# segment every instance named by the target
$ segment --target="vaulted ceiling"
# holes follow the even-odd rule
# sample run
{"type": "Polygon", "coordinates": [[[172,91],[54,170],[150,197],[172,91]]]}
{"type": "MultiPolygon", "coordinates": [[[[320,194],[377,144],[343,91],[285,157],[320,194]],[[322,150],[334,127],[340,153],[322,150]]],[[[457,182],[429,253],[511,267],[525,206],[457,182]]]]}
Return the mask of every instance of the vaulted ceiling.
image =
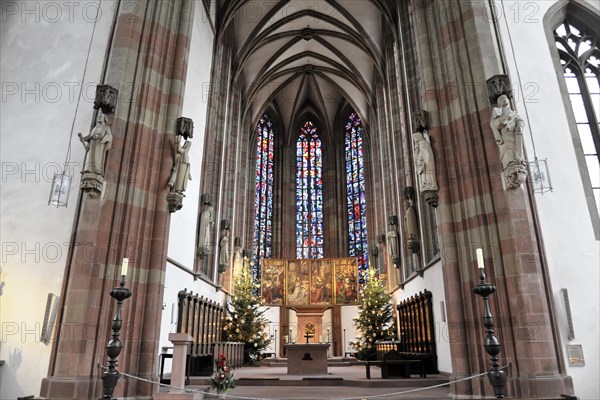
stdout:
{"type": "Polygon", "coordinates": [[[375,86],[383,77],[382,57],[383,37],[383,27],[390,19],[384,1],[354,0],[249,1],[234,0],[225,2],[221,10],[219,32],[223,32],[232,26],[234,54],[234,83],[243,89],[243,115],[246,122],[256,123],[260,115],[269,106],[278,111],[286,131],[296,128],[293,124],[300,116],[311,113],[327,124],[325,131],[331,131],[339,108],[349,103],[366,122],[374,112],[375,86]]]}

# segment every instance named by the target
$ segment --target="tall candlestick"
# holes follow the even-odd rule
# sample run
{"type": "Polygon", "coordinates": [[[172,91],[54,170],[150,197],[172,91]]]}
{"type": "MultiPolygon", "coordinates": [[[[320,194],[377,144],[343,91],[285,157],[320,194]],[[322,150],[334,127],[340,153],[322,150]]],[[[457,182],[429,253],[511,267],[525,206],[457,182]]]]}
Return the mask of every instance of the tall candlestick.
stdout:
{"type": "Polygon", "coordinates": [[[123,258],[121,270],[121,276],[125,276],[127,275],[128,267],[128,258],[123,258]]]}
{"type": "Polygon", "coordinates": [[[479,269],[483,269],[484,267],[484,265],[483,252],[481,248],[477,248],[476,250],[477,264],[479,269]]]}

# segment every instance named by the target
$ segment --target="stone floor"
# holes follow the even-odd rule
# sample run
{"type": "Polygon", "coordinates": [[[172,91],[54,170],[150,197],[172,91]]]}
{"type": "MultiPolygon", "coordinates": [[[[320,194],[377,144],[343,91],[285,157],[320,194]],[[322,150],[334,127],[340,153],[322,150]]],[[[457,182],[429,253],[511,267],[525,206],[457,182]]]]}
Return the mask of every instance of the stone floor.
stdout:
{"type": "MultiPolygon", "coordinates": [[[[367,399],[371,400],[420,399],[443,399],[449,397],[448,379],[446,375],[429,375],[425,379],[419,378],[415,375],[409,379],[404,378],[394,379],[381,379],[380,369],[376,367],[371,367],[371,379],[365,379],[365,366],[352,366],[334,367],[330,366],[328,375],[302,376],[293,376],[287,375],[287,367],[248,367],[240,368],[234,371],[236,387],[227,392],[227,397],[220,397],[227,399],[253,400],[264,399],[275,400],[279,399],[296,400],[358,400],[367,399]],[[428,388],[435,385],[445,385],[437,388],[428,388]]],[[[190,388],[201,390],[206,390],[209,385],[207,378],[192,378],[190,388]]],[[[204,399],[217,398],[211,395],[205,395],[204,399]]]]}

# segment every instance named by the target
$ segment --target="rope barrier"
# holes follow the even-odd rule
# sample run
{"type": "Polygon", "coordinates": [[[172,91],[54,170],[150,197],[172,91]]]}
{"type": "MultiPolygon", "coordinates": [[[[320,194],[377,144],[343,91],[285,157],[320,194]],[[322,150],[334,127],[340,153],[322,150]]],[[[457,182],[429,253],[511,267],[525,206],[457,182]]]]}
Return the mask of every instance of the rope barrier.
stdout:
{"type": "MultiPolygon", "coordinates": [[[[377,395],[355,397],[339,398],[329,399],[332,400],[360,400],[375,399],[408,394],[431,389],[438,388],[484,376],[488,374],[488,372],[484,372],[478,374],[452,381],[440,384],[397,392],[377,395]]],[[[212,396],[216,395],[215,393],[201,390],[178,387],[162,383],[139,377],[123,372],[119,372],[120,375],[137,380],[154,384],[164,387],[188,393],[199,393],[212,396]]],[[[243,400],[278,400],[271,398],[248,397],[231,395],[221,393],[219,398],[243,400]]],[[[500,369],[506,369],[511,365],[507,363],[507,365],[500,367],[500,369]]],[[[99,369],[107,370],[108,368],[104,366],[98,365],[99,369]]]]}

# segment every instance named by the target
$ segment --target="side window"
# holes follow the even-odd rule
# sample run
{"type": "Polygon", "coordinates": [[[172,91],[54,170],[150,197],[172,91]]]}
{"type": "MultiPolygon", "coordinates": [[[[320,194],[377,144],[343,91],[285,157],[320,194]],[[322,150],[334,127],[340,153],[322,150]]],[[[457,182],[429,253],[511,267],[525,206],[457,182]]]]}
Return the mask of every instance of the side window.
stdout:
{"type": "Polygon", "coordinates": [[[593,32],[576,22],[572,17],[568,16],[554,31],[554,37],[572,110],[576,125],[580,146],[575,145],[578,158],[585,168],[581,168],[582,177],[588,197],[593,199],[590,203],[596,207],[592,212],[593,218],[597,218],[600,208],[600,125],[600,51],[599,47],[600,38],[598,32],[593,32]]]}

